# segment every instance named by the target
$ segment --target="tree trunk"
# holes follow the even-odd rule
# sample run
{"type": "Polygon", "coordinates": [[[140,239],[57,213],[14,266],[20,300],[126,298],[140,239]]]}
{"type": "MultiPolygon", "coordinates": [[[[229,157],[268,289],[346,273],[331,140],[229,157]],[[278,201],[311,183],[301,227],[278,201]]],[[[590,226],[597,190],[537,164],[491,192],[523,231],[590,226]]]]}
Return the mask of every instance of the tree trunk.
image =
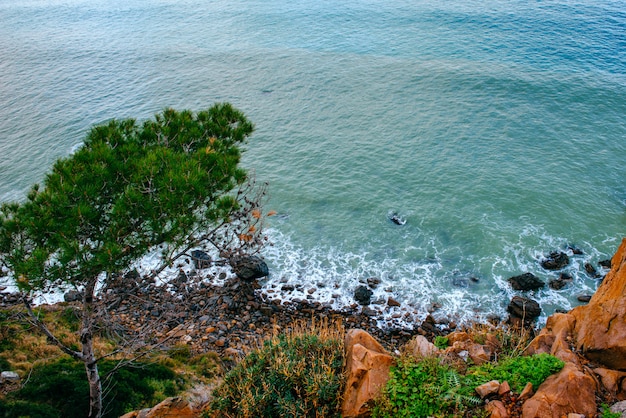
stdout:
{"type": "Polygon", "coordinates": [[[94,295],[97,277],[88,282],[84,290],[83,307],[82,327],[80,336],[82,347],[82,359],[85,365],[90,391],[90,405],[89,418],[100,418],[102,414],[102,388],[93,346],[94,310],[95,312],[94,301],[94,295]]]}

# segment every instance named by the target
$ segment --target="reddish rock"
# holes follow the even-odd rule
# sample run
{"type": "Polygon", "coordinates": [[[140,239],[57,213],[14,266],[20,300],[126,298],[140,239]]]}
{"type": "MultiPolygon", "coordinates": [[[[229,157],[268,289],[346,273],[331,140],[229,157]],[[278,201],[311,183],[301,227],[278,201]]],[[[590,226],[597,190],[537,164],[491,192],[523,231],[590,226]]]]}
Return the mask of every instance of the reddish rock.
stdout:
{"type": "Polygon", "coordinates": [[[496,380],[492,380],[475,388],[476,393],[483,399],[491,395],[498,393],[498,391],[500,387],[500,382],[496,380]]]}
{"type": "Polygon", "coordinates": [[[485,410],[490,414],[489,417],[492,418],[509,418],[510,416],[504,404],[498,400],[490,402],[485,406],[485,410]]]}
{"type": "Polygon", "coordinates": [[[599,376],[602,384],[616,399],[621,401],[626,400],[626,372],[621,372],[613,370],[602,368],[596,368],[592,370],[599,376]]]}
{"type": "Polygon", "coordinates": [[[168,398],[163,401],[151,409],[144,409],[140,411],[134,411],[126,414],[119,418],[197,418],[201,416],[202,412],[201,410],[193,408],[189,403],[189,402],[180,397],[176,397],[172,398],[168,398]]]}
{"type": "Polygon", "coordinates": [[[426,357],[435,355],[439,353],[440,351],[436,346],[427,340],[424,336],[418,335],[411,340],[407,343],[407,347],[415,357],[426,357]]]}
{"type": "Polygon", "coordinates": [[[566,363],[565,367],[557,374],[551,376],[539,386],[535,395],[523,404],[523,418],[560,418],[570,413],[584,414],[586,416],[594,416],[596,412],[596,402],[595,398],[596,386],[594,379],[580,371],[574,363],[566,363]]]}
{"type": "Polygon", "coordinates": [[[575,334],[577,342],[577,347],[586,357],[611,369],[626,371],[626,238],[624,238],[621,245],[611,261],[611,269],[596,292],[591,299],[588,305],[578,307],[570,312],[576,319],[575,334]]]}
{"type": "Polygon", "coordinates": [[[502,396],[510,392],[511,390],[510,385],[507,383],[509,382],[504,381],[500,386],[498,390],[498,395],[501,396],[502,396]]]}
{"type": "Polygon", "coordinates": [[[578,357],[570,350],[570,342],[576,322],[575,317],[569,314],[555,313],[548,318],[546,325],[541,331],[538,336],[534,338],[524,353],[530,355],[544,353],[549,353],[567,362],[572,362],[579,365],[578,357]]]}
{"type": "Polygon", "coordinates": [[[343,417],[360,417],[368,414],[367,402],[377,397],[389,378],[389,372],[394,360],[375,339],[363,330],[353,329],[347,332],[345,337],[347,385],[343,396],[342,413],[343,417]]]}
{"type": "Polygon", "coordinates": [[[528,399],[533,396],[534,392],[532,383],[528,382],[523,389],[518,398],[519,400],[524,401],[528,399]]]}

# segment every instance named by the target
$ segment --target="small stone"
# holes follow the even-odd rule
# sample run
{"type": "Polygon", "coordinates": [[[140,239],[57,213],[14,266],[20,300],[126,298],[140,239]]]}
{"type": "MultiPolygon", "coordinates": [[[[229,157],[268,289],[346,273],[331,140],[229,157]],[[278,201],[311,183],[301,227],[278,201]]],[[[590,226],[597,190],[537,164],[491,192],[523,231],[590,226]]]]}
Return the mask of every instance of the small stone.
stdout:
{"type": "Polygon", "coordinates": [[[226,343],[225,339],[222,338],[215,341],[215,345],[218,347],[223,347],[227,344],[226,343]]]}
{"type": "Polygon", "coordinates": [[[0,374],[0,383],[4,383],[6,382],[11,383],[15,383],[20,381],[20,377],[19,376],[16,372],[10,371],[2,371],[0,374]]]}
{"type": "Polygon", "coordinates": [[[501,396],[502,396],[510,392],[511,390],[510,386],[507,381],[504,381],[500,386],[498,390],[498,395],[501,396]]]}
{"type": "Polygon", "coordinates": [[[361,305],[365,306],[370,304],[371,298],[371,297],[373,293],[370,289],[365,286],[359,286],[355,289],[354,296],[355,300],[361,305]]]}
{"type": "Polygon", "coordinates": [[[491,395],[498,393],[500,386],[500,382],[496,380],[493,380],[486,383],[475,388],[475,390],[479,396],[483,399],[491,395]]]}
{"type": "Polygon", "coordinates": [[[397,307],[401,306],[401,303],[394,299],[390,297],[389,297],[387,301],[387,305],[390,307],[397,307]]]}
{"type": "Polygon", "coordinates": [[[592,297],[591,295],[579,295],[577,298],[577,300],[581,302],[586,303],[590,301],[592,297]]]}
{"type": "Polygon", "coordinates": [[[377,287],[381,282],[380,278],[372,277],[366,280],[368,285],[373,289],[376,289],[377,287]]]}
{"type": "Polygon", "coordinates": [[[595,278],[596,277],[598,277],[598,274],[596,269],[589,263],[585,263],[584,266],[586,272],[591,276],[595,278]]]}
{"type": "Polygon", "coordinates": [[[520,401],[524,401],[528,399],[533,396],[534,392],[532,383],[528,382],[523,389],[519,396],[520,401]]]}
{"type": "Polygon", "coordinates": [[[216,327],[212,326],[205,328],[205,332],[208,334],[212,333],[216,331],[216,327]]]}

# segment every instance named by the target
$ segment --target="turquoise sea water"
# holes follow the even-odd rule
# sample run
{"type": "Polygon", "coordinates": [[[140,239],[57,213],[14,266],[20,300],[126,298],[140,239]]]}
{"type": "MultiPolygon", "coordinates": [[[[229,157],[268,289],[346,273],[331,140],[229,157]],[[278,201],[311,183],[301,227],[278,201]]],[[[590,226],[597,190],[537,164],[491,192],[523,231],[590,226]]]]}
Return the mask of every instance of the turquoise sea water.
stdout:
{"type": "Polygon", "coordinates": [[[493,312],[502,314],[513,293],[505,279],[530,270],[546,281],[559,275],[541,270],[538,259],[551,251],[573,245],[585,251],[565,269],[575,280],[563,290],[543,290],[530,295],[541,302],[545,313],[577,305],[576,296],[594,291],[598,283],[584,272],[583,263],[609,258],[626,232],[626,9],[623,1],[394,1],[359,0],[339,1],[82,1],[0,1],[0,200],[20,199],[32,183],[40,181],[53,162],[79,145],[91,125],[117,117],[147,118],[166,107],[202,109],[217,101],[228,101],[244,111],[257,126],[244,160],[259,180],[271,183],[269,208],[279,211],[270,231],[274,245],[265,251],[273,274],[262,284],[275,297],[319,300],[338,307],[353,304],[352,291],[364,279],[377,276],[384,282],[375,290],[374,299],[397,298],[403,306],[392,310],[374,304],[391,323],[400,313],[423,319],[430,303],[441,303],[441,314],[473,319],[493,312]],[[389,212],[399,213],[408,222],[401,227],[387,220],[389,212]],[[298,286],[295,292],[280,292],[285,283],[298,286]]]}

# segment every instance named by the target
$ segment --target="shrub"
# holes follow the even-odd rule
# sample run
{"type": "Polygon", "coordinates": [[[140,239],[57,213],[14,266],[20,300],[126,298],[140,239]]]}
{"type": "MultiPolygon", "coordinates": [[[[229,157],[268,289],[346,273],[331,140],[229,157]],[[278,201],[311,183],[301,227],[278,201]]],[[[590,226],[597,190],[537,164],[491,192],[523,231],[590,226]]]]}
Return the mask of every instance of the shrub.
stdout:
{"type": "MultiPolygon", "coordinates": [[[[67,357],[63,357],[51,363],[35,366],[26,385],[18,391],[8,394],[6,401],[0,404],[0,416],[65,417],[63,418],[84,417],[89,408],[89,389],[85,374],[84,365],[67,357]],[[24,414],[18,411],[32,411],[24,414]]],[[[117,417],[131,410],[153,405],[168,396],[173,396],[180,389],[173,371],[157,364],[140,364],[118,370],[104,386],[105,393],[104,402],[104,417],[117,417]]],[[[115,366],[115,361],[102,361],[101,370],[104,374],[115,366]]]]}
{"type": "Polygon", "coordinates": [[[210,416],[249,417],[328,417],[339,416],[340,398],[343,382],[342,370],[344,362],[343,345],[339,327],[332,329],[318,325],[307,331],[300,329],[273,338],[265,342],[262,347],[252,352],[225,376],[223,383],[214,393],[215,398],[211,405],[210,416]]]}
{"type": "Polygon", "coordinates": [[[436,347],[440,349],[444,349],[448,347],[449,343],[449,339],[446,337],[440,336],[436,336],[433,342],[433,343],[436,347]]]}
{"type": "Polygon", "coordinates": [[[460,417],[466,409],[466,404],[477,404],[482,403],[480,399],[461,393],[462,383],[461,376],[451,367],[442,363],[438,357],[428,357],[418,360],[409,357],[399,359],[398,365],[391,370],[390,378],[372,412],[373,418],[414,417],[441,416],[440,414],[447,411],[460,417]]]}
{"type": "Polygon", "coordinates": [[[562,369],[565,363],[557,358],[546,353],[536,355],[513,357],[508,358],[498,363],[488,363],[470,368],[465,377],[465,386],[472,390],[476,387],[491,380],[506,381],[508,382],[512,390],[519,393],[528,382],[532,383],[533,388],[537,388],[546,378],[562,369]]]}

